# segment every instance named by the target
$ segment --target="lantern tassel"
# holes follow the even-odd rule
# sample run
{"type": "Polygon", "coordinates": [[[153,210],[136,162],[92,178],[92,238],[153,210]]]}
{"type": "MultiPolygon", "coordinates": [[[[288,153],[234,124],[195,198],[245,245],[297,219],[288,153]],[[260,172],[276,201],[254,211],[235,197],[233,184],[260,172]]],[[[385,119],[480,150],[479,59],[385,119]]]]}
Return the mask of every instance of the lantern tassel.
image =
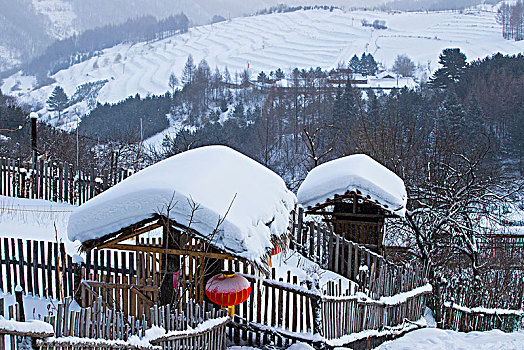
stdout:
{"type": "Polygon", "coordinates": [[[228,311],[228,315],[234,317],[235,313],[235,306],[229,306],[227,307],[228,311]]]}

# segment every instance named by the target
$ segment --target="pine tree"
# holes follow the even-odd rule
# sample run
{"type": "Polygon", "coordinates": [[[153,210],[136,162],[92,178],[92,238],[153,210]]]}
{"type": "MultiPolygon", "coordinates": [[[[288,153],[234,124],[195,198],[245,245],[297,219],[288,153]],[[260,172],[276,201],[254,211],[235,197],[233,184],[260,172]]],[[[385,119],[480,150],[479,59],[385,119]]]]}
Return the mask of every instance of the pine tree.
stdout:
{"type": "Polygon", "coordinates": [[[376,75],[376,74],[378,70],[378,65],[375,60],[372,54],[368,53],[370,54],[367,54],[366,59],[367,70],[369,75],[376,75]]]}
{"type": "Polygon", "coordinates": [[[223,78],[224,76],[224,80],[226,83],[230,83],[232,82],[231,78],[232,79],[229,71],[227,67],[227,65],[225,68],[223,78]]]}
{"type": "Polygon", "coordinates": [[[66,94],[61,86],[56,86],[55,88],[46,102],[48,106],[48,111],[58,111],[58,119],[60,120],[61,116],[61,112],[68,106],[69,100],[66,94]]]}
{"type": "Polygon", "coordinates": [[[280,80],[285,78],[285,75],[283,71],[279,68],[275,71],[275,78],[276,80],[280,80]]]}
{"type": "Polygon", "coordinates": [[[172,73],[169,77],[169,82],[168,84],[171,89],[172,89],[172,96],[174,96],[175,90],[178,85],[178,79],[174,73],[172,73]]]}
{"type": "Polygon", "coordinates": [[[369,75],[368,65],[367,61],[367,57],[365,53],[362,53],[362,55],[360,61],[360,69],[359,73],[365,76],[369,75]]]}
{"type": "Polygon", "coordinates": [[[351,59],[349,63],[349,67],[352,71],[352,73],[357,74],[361,73],[360,72],[360,61],[357,55],[355,54],[351,59]]]}
{"type": "Polygon", "coordinates": [[[196,70],[192,55],[190,54],[185,64],[182,75],[182,82],[184,86],[185,86],[189,84],[193,81],[193,77],[196,70]]]}
{"type": "Polygon", "coordinates": [[[442,123],[441,127],[450,138],[449,141],[459,145],[466,129],[466,114],[462,105],[459,100],[457,95],[454,89],[448,89],[445,97],[439,107],[440,122],[442,123]]]}
{"type": "Polygon", "coordinates": [[[438,69],[430,80],[430,84],[435,87],[442,88],[446,88],[457,83],[462,75],[465,71],[467,66],[466,57],[458,48],[451,48],[443,50],[439,57],[439,64],[443,66],[438,69]]]}
{"type": "Polygon", "coordinates": [[[267,77],[264,71],[262,71],[258,74],[257,78],[257,82],[264,83],[267,81],[267,77]]]}

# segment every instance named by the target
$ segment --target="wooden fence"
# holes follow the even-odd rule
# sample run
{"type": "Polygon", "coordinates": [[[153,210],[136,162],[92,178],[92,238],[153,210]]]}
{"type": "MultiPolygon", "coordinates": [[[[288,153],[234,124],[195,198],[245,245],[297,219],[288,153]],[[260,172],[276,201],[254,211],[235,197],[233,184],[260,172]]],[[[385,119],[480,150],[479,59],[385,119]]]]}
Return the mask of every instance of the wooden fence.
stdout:
{"type": "Polygon", "coordinates": [[[384,257],[373,252],[362,245],[354,243],[336,234],[326,226],[313,222],[304,222],[303,210],[299,208],[291,226],[292,241],[290,246],[302,255],[315,262],[324,268],[341,275],[359,284],[362,290],[366,290],[375,298],[394,295],[416,288],[425,284],[425,270],[418,264],[396,265],[388,261],[384,257]]]}
{"type": "Polygon", "coordinates": [[[446,302],[443,307],[443,311],[444,328],[450,329],[463,332],[476,331],[485,331],[495,329],[499,329],[506,332],[511,332],[524,328],[524,311],[520,310],[493,309],[481,308],[469,308],[450,302],[446,302]]]}
{"type": "MultiPolygon", "coordinates": [[[[226,327],[232,319],[227,316],[225,310],[217,310],[205,305],[200,305],[192,303],[183,305],[181,310],[171,310],[167,307],[155,307],[150,310],[153,325],[161,327],[168,333],[163,336],[154,339],[151,344],[139,340],[144,338],[146,332],[149,328],[145,318],[125,317],[122,312],[114,312],[109,308],[104,308],[101,298],[95,302],[93,308],[83,308],[79,311],[71,310],[72,299],[67,297],[63,303],[59,303],[54,313],[44,318],[46,328],[42,331],[42,324],[31,328],[33,322],[26,323],[20,314],[23,307],[16,303],[8,307],[9,312],[8,317],[10,326],[4,327],[5,321],[0,320],[0,349],[7,349],[7,345],[12,350],[25,349],[28,344],[43,349],[80,349],[93,348],[101,350],[108,349],[129,349],[142,350],[165,349],[193,349],[226,350],[226,327]]],[[[4,316],[4,300],[0,298],[0,316],[4,316]]]]}
{"type": "Polygon", "coordinates": [[[241,341],[254,346],[272,343],[278,346],[286,346],[297,341],[312,343],[325,343],[368,330],[378,330],[403,324],[405,320],[417,321],[423,316],[427,295],[432,292],[430,287],[424,286],[392,297],[378,300],[370,299],[361,299],[348,291],[342,292],[339,288],[340,282],[330,282],[327,289],[329,293],[321,293],[307,282],[302,286],[297,283],[297,276],[292,276],[288,271],[285,279],[261,279],[253,275],[244,274],[252,286],[253,291],[249,299],[237,308],[234,322],[231,327],[229,336],[236,345],[241,341]]]}
{"type": "MultiPolygon", "coordinates": [[[[153,252],[120,251],[108,249],[99,250],[94,249],[86,253],[85,262],[78,278],[82,281],[79,298],[81,305],[85,307],[91,306],[94,301],[101,297],[104,304],[109,305],[112,309],[120,311],[126,315],[133,315],[138,317],[145,316],[146,320],[150,321],[149,309],[157,302],[161,276],[161,254],[153,252]]],[[[160,240],[152,238],[140,242],[154,247],[160,245],[160,240]]]]}
{"type": "Polygon", "coordinates": [[[231,321],[231,317],[224,317],[217,323],[213,323],[209,328],[205,321],[199,330],[195,331],[187,331],[177,332],[155,340],[150,343],[156,345],[160,345],[162,349],[184,349],[207,350],[226,350],[226,327],[231,321]]]}
{"type": "Polygon", "coordinates": [[[161,307],[155,305],[151,310],[151,315],[152,325],[158,326],[164,329],[168,332],[165,336],[152,341],[152,345],[158,345],[165,349],[171,349],[226,350],[226,327],[231,321],[231,317],[228,317],[225,310],[218,310],[213,305],[205,303],[200,304],[192,303],[183,303],[179,309],[172,309],[169,305],[161,307]]]}
{"type": "Polygon", "coordinates": [[[424,313],[427,295],[431,293],[432,288],[428,285],[416,288],[412,290],[398,294],[394,296],[377,299],[363,298],[354,295],[340,296],[340,292],[337,288],[334,282],[330,282],[329,294],[322,297],[322,317],[324,336],[329,340],[341,338],[345,335],[353,334],[362,332],[366,330],[378,330],[389,327],[393,327],[402,324],[405,320],[412,321],[418,321],[424,313]]]}
{"type": "Polygon", "coordinates": [[[0,242],[0,289],[5,292],[12,293],[18,284],[27,293],[36,296],[57,299],[64,296],[72,296],[74,293],[74,266],[72,257],[66,254],[63,242],[59,244],[50,242],[9,238],[4,237],[0,242]]]}
{"type": "Polygon", "coordinates": [[[75,205],[80,205],[101,192],[126,178],[132,173],[128,170],[121,170],[101,171],[93,167],[89,169],[76,169],[72,164],[40,160],[35,163],[7,158],[0,158],[0,195],[23,198],[51,200],[57,202],[65,202],[75,205]]]}

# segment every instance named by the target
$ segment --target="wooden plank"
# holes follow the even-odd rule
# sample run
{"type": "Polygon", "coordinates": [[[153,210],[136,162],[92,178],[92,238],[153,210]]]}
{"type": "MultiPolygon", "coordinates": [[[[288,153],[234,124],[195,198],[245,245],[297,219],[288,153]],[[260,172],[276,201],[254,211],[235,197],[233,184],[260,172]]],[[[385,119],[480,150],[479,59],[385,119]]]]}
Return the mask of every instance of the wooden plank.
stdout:
{"type": "Polygon", "coordinates": [[[9,253],[9,242],[8,238],[4,237],[4,258],[6,269],[6,290],[7,292],[13,294],[14,291],[12,287],[16,282],[15,280],[13,284],[13,278],[11,274],[11,257],[9,253]]]}
{"type": "Polygon", "coordinates": [[[315,238],[315,229],[314,224],[315,223],[311,222],[309,224],[309,255],[313,261],[319,261],[317,256],[317,258],[314,257],[315,249],[314,236],[315,238]]]}
{"type": "MultiPolygon", "coordinates": [[[[279,288],[278,295],[278,308],[277,325],[279,328],[283,328],[283,314],[284,310],[283,309],[284,305],[283,302],[284,296],[284,292],[282,288],[279,288]]],[[[282,343],[282,339],[280,336],[278,339],[278,345],[280,346],[284,345],[282,343]]],[[[279,278],[279,282],[283,282],[283,278],[279,278]]]]}
{"type": "Polygon", "coordinates": [[[339,271],[340,265],[339,265],[340,247],[340,238],[337,234],[335,242],[336,241],[334,257],[335,259],[333,271],[338,273],[339,271]]]}
{"type": "Polygon", "coordinates": [[[160,247],[155,247],[137,244],[137,245],[124,244],[120,243],[121,244],[114,244],[107,247],[107,248],[114,249],[126,250],[138,252],[149,252],[162,254],[167,252],[169,254],[184,256],[197,257],[203,257],[215,259],[240,260],[244,260],[244,259],[233,257],[233,256],[221,253],[213,253],[209,252],[197,251],[174,249],[168,249],[160,247]]]}
{"type": "Polygon", "coordinates": [[[64,188],[64,173],[63,164],[59,162],[58,167],[59,176],[58,183],[58,196],[55,197],[61,202],[64,201],[64,194],[63,196],[64,188]]]}
{"type": "Polygon", "coordinates": [[[64,177],[63,178],[63,201],[67,203],[69,203],[70,199],[70,195],[69,182],[70,173],[69,164],[65,161],[63,168],[64,177]]]}
{"type": "Polygon", "coordinates": [[[67,267],[66,265],[67,271],[68,289],[70,297],[74,297],[75,293],[74,279],[73,272],[73,264],[72,257],[68,255],[67,256],[67,267]]]}
{"type": "Polygon", "coordinates": [[[53,250],[53,255],[55,263],[55,282],[56,294],[60,299],[63,297],[62,282],[60,271],[60,253],[58,243],[54,243],[52,244],[53,250]]]}
{"type": "MultiPolygon", "coordinates": [[[[0,157],[0,195],[6,195],[5,191],[4,178],[5,180],[4,169],[4,157],[0,157]]],[[[2,339],[4,338],[2,337],[1,337],[2,339]]]]}
{"type": "Polygon", "coordinates": [[[301,206],[298,211],[298,222],[297,235],[296,239],[299,245],[299,247],[298,251],[304,254],[303,242],[302,242],[303,222],[303,216],[304,214],[303,209],[301,206]]]}
{"type": "MultiPolygon", "coordinates": [[[[42,293],[40,291],[39,279],[38,272],[39,271],[38,266],[39,266],[38,261],[38,241],[33,240],[33,245],[32,243],[33,249],[32,266],[33,270],[32,273],[32,278],[34,285],[34,295],[37,295],[43,297],[42,293]]],[[[43,256],[41,259],[43,260],[43,256]]]]}
{"type": "MultiPolygon", "coordinates": [[[[125,284],[129,283],[128,274],[126,266],[126,254],[125,252],[121,252],[121,272],[122,270],[121,283],[125,284]]],[[[129,314],[129,292],[126,290],[122,290],[122,307],[126,318],[129,314]]]]}
{"type": "Polygon", "coordinates": [[[32,251],[32,247],[31,240],[26,240],[26,245],[27,267],[27,285],[28,289],[27,290],[29,294],[30,292],[32,296],[37,295],[34,293],[33,276],[33,266],[32,251]]]}
{"type": "Polygon", "coordinates": [[[19,269],[19,284],[25,292],[26,290],[26,284],[24,264],[24,260],[23,243],[22,239],[17,239],[18,253],[18,259],[19,265],[18,263],[19,269]]]}
{"type": "Polygon", "coordinates": [[[352,263],[353,245],[349,242],[347,242],[347,266],[346,273],[345,277],[346,277],[349,279],[354,280],[354,276],[352,276],[352,263]]]}
{"type": "Polygon", "coordinates": [[[53,288],[53,284],[52,271],[53,267],[56,263],[56,259],[53,254],[53,244],[52,242],[48,242],[47,253],[48,254],[44,256],[48,256],[49,258],[47,265],[47,279],[46,284],[48,292],[48,295],[52,298],[56,298],[57,296],[58,290],[54,290],[53,288]]]}
{"type": "MultiPolygon", "coordinates": [[[[0,290],[5,293],[6,291],[5,287],[4,286],[3,266],[4,264],[5,266],[5,261],[6,260],[2,259],[2,250],[3,252],[2,245],[2,241],[0,238],[0,290]]],[[[0,337],[0,340],[4,338],[2,337],[0,337]]],[[[1,297],[0,300],[3,300],[1,297]]],[[[1,173],[0,171],[0,175],[1,177],[1,173]]],[[[1,179],[0,177],[0,181],[1,183],[1,179]]],[[[2,312],[1,309],[0,312],[2,312]]],[[[0,159],[1,161],[1,157],[0,159]]]]}
{"type": "MultiPolygon", "coordinates": [[[[297,323],[298,316],[297,318],[298,312],[298,307],[297,300],[298,294],[293,292],[292,297],[293,297],[292,304],[292,311],[293,309],[292,315],[294,316],[293,319],[292,331],[294,332],[298,332],[298,321],[297,323]]],[[[298,276],[293,276],[293,284],[298,285],[298,276]]]]}
{"type": "Polygon", "coordinates": [[[115,244],[139,235],[150,231],[157,228],[162,227],[162,225],[157,222],[150,225],[146,227],[136,230],[132,230],[124,232],[117,237],[111,239],[97,246],[98,249],[109,248],[113,248],[112,246],[115,244]]]}
{"type": "Polygon", "coordinates": [[[50,297],[48,289],[48,283],[46,279],[46,273],[47,269],[46,260],[48,260],[44,257],[48,256],[45,253],[45,244],[44,240],[39,242],[40,250],[40,255],[41,259],[40,266],[41,270],[40,273],[42,289],[42,297],[50,298],[50,297]]]}

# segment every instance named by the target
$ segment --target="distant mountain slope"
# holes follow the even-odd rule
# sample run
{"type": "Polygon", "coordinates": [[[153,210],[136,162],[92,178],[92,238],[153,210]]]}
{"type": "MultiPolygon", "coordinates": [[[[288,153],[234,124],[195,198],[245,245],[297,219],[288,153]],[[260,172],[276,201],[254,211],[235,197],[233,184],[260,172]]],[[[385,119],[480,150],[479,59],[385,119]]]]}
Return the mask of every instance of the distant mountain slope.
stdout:
{"type": "Polygon", "coordinates": [[[352,7],[359,6],[363,7],[383,4],[385,0],[255,0],[244,1],[240,0],[0,0],[0,72],[10,68],[41,53],[44,48],[56,39],[62,39],[83,31],[110,24],[119,24],[131,19],[146,15],[151,15],[159,19],[184,12],[194,24],[208,24],[214,15],[220,15],[226,18],[232,18],[254,13],[259,10],[283,3],[291,5],[308,5],[323,4],[352,7]]]}
{"type": "MultiPolygon", "coordinates": [[[[225,22],[192,28],[188,33],[151,43],[123,44],[106,50],[99,56],[73,66],[54,75],[55,84],[33,90],[34,79],[16,74],[5,80],[1,88],[4,93],[16,96],[22,101],[37,106],[41,114],[47,114],[44,103],[56,85],[62,86],[70,97],[81,84],[88,82],[105,81],[96,98],[98,102],[116,102],[132,95],[162,94],[169,90],[168,83],[170,73],[180,75],[188,55],[192,54],[196,63],[205,58],[213,70],[216,65],[221,69],[227,66],[233,77],[249,66],[253,75],[262,70],[266,72],[280,68],[286,71],[295,67],[304,68],[320,66],[325,69],[335,67],[340,63],[347,63],[354,54],[360,55],[367,50],[387,67],[391,66],[397,54],[407,54],[417,63],[428,68],[428,74],[437,68],[438,56],[443,48],[458,47],[472,60],[498,52],[513,54],[524,51],[524,43],[504,40],[495,19],[495,12],[482,10],[471,10],[462,12],[406,13],[391,13],[368,11],[333,11],[313,10],[233,19],[225,22]],[[378,30],[360,25],[363,18],[372,23],[376,19],[385,21],[388,29],[378,30]]],[[[90,110],[87,106],[79,105],[78,114],[90,110]]]]}

